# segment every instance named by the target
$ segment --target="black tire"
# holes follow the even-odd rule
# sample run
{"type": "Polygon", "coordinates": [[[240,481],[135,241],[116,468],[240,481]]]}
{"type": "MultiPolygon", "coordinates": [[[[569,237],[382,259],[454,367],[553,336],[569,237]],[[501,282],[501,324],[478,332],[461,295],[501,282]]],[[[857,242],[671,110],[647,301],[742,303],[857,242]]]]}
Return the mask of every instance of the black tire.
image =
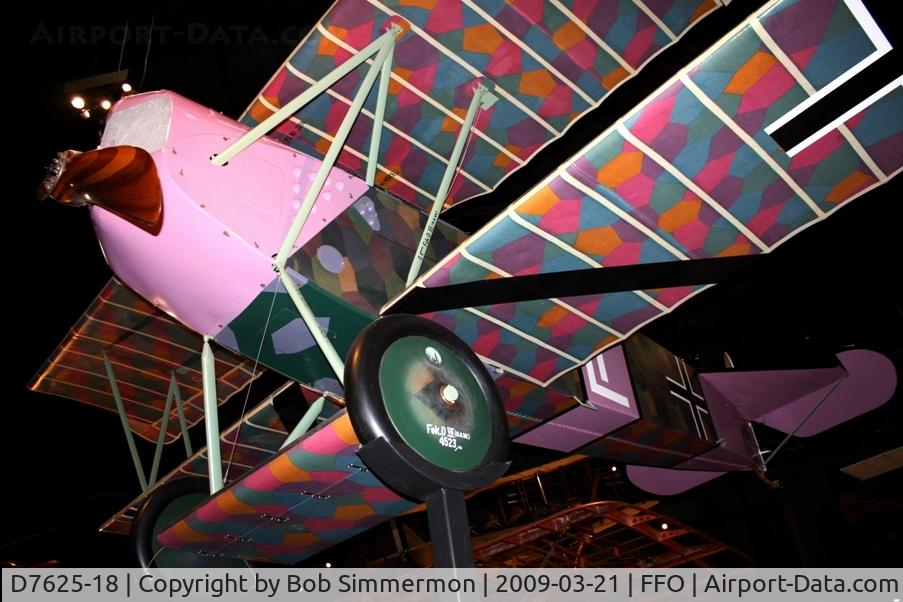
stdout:
{"type": "Polygon", "coordinates": [[[490,416],[491,442],[481,462],[465,471],[450,470],[435,465],[430,471],[438,483],[452,487],[465,473],[472,474],[492,463],[504,462],[507,457],[509,439],[505,412],[494,383],[486,368],[470,347],[454,334],[436,322],[414,315],[396,314],[380,318],[361,332],[350,348],[345,367],[345,384],[346,405],[352,426],[362,445],[381,438],[393,444],[411,449],[393,424],[387,411],[379,376],[383,357],[390,345],[404,337],[419,336],[437,341],[452,351],[475,380],[483,397],[490,416]]]}

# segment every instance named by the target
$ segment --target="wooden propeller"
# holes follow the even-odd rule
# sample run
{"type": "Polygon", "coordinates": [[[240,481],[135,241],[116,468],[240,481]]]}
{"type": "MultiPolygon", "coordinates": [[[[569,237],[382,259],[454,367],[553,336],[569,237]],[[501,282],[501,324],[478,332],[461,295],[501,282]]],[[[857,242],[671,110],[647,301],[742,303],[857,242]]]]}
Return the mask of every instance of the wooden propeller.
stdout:
{"type": "Polygon", "coordinates": [[[157,234],[162,224],[163,202],[162,190],[153,159],[145,150],[131,146],[117,146],[85,152],[71,150],[59,153],[48,169],[48,173],[38,189],[39,201],[49,197],[62,204],[76,206],[92,204],[110,211],[152,234],[157,234]]]}

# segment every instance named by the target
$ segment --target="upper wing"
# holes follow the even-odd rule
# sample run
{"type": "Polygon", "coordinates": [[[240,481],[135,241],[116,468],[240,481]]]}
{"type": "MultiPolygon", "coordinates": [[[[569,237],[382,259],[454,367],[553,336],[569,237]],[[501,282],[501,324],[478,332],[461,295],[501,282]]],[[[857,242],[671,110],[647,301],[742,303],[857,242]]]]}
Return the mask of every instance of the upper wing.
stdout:
{"type": "MultiPolygon", "coordinates": [[[[764,253],[900,171],[903,160],[903,88],[898,86],[791,159],[762,129],[825,85],[825,69],[837,75],[871,56],[866,33],[843,1],[830,6],[813,0],[771,2],[682,71],[424,275],[416,286],[428,288],[524,275],[545,274],[581,269],[764,253]]],[[[701,286],[631,291],[453,309],[426,314],[455,331],[488,361],[538,384],[548,384],[701,290],[701,286]]],[[[421,292],[410,289],[393,302],[421,292]]]]}
{"type": "MultiPolygon", "coordinates": [[[[28,387],[32,390],[69,398],[112,411],[117,411],[103,357],[104,352],[111,365],[131,428],[137,435],[155,442],[159,434],[164,405],[173,375],[179,387],[185,419],[190,426],[204,418],[200,364],[201,336],[191,332],[120,284],[112,278],[105,286],[50,357],[28,387]]],[[[223,403],[247,385],[255,376],[249,362],[217,347],[214,353],[216,361],[218,402],[223,403]]],[[[181,434],[177,409],[173,403],[167,427],[166,443],[178,439],[181,434]]]]}
{"type": "MultiPolygon", "coordinates": [[[[492,190],[502,179],[528,161],[541,148],[562,134],[579,116],[598,105],[607,94],[722,2],[718,0],[658,0],[644,3],[609,0],[536,2],[523,0],[430,0],[422,3],[393,0],[338,0],[277,72],[243,115],[242,122],[257,124],[378,37],[390,21],[408,28],[396,45],[381,142],[378,184],[397,196],[421,206],[431,206],[477,80],[492,82],[498,102],[481,114],[446,203],[451,204],[492,190]]],[[[322,154],[337,130],[367,66],[363,65],[282,125],[277,136],[303,151],[322,154]]],[[[377,94],[371,94],[338,162],[345,168],[363,175],[377,94]]]]}

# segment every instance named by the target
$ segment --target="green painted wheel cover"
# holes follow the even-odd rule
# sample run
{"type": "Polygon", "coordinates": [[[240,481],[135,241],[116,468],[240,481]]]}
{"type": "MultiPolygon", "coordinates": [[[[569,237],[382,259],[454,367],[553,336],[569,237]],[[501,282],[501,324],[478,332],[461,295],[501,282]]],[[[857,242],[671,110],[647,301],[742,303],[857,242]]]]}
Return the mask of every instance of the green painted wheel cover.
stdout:
{"type": "Polygon", "coordinates": [[[492,429],[490,413],[478,382],[466,365],[449,347],[435,340],[421,336],[407,336],[394,341],[383,354],[379,369],[379,383],[383,401],[392,425],[407,445],[431,464],[450,470],[465,471],[476,468],[483,460],[490,446],[492,429]]]}

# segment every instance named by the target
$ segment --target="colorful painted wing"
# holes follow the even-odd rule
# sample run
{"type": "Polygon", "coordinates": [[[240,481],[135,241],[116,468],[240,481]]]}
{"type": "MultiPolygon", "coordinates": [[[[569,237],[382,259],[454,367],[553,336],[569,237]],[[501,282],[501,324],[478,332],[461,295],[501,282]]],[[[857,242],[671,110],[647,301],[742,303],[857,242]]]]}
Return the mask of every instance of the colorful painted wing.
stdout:
{"type": "MultiPolygon", "coordinates": [[[[271,404],[265,401],[244,420],[244,430],[234,426],[222,435],[224,466],[232,442],[237,442],[238,453],[231,469],[232,480],[225,489],[176,523],[161,535],[160,541],[166,546],[208,554],[293,564],[413,508],[415,504],[399,497],[368,471],[356,453],[359,444],[344,410],[338,412],[322,425],[282,451],[278,449],[285,437],[285,430],[279,425],[271,404]]],[[[508,414],[510,433],[514,435],[573,405],[573,398],[501,375],[497,381],[508,414]]],[[[101,528],[107,531],[125,533],[144,496],[131,503],[101,528]]],[[[206,459],[203,451],[164,478],[163,482],[182,476],[206,476],[206,459]]]]}
{"type": "MultiPolygon", "coordinates": [[[[289,380],[245,414],[242,420],[223,430],[220,436],[222,467],[225,484],[232,484],[277,452],[285,442],[288,432],[274,406],[274,400],[297,384],[289,380]]],[[[110,518],[100,527],[100,531],[108,533],[128,534],[133,520],[145,499],[166,483],[179,478],[197,478],[206,481],[208,477],[208,465],[206,448],[202,448],[188,458],[175,469],[160,479],[110,518]]],[[[319,396],[318,392],[301,387],[301,393],[309,405],[319,396]]],[[[338,407],[329,402],[324,405],[322,416],[330,416],[338,407]]]]}
{"type": "MultiPolygon", "coordinates": [[[[396,0],[338,0],[277,72],[246,111],[241,120],[248,125],[256,125],[379,36],[392,21],[407,29],[396,45],[381,142],[378,184],[398,197],[424,207],[431,206],[477,81],[491,82],[499,101],[480,114],[447,201],[449,205],[492,190],[503,178],[526,163],[543,146],[561,135],[578,117],[599,104],[607,94],[707,14],[722,4],[721,0],[605,0],[536,2],[531,0],[433,0],[410,2],[396,0]]],[[[363,65],[282,125],[276,136],[305,152],[322,155],[334,136],[367,66],[363,65]]],[[[372,92],[339,160],[344,168],[363,176],[377,94],[372,92]]]]}
{"type": "MultiPolygon", "coordinates": [[[[848,202],[896,175],[903,164],[903,89],[899,86],[791,158],[762,129],[811,96],[824,82],[825,69],[835,77],[851,66],[871,59],[879,46],[845,2],[826,3],[815,0],[783,0],[770,3],[687,67],[421,277],[415,286],[434,287],[518,276],[605,267],[765,253],[848,202]],[[845,56],[836,66],[831,57],[845,56]]],[[[703,289],[687,287],[588,295],[432,312],[429,316],[457,333],[484,359],[505,371],[544,387],[703,289]]]]}
{"type": "MultiPolygon", "coordinates": [[[[185,418],[189,426],[203,419],[203,404],[200,363],[201,337],[191,332],[120,284],[115,279],[111,279],[58,346],[29,386],[31,390],[72,399],[111,411],[117,411],[103,359],[104,352],[109,358],[131,428],[135,434],[152,441],[157,441],[170,382],[174,375],[179,388],[185,418]]],[[[250,363],[218,347],[214,352],[216,361],[218,402],[223,403],[255,378],[250,363]]],[[[173,403],[167,427],[166,442],[176,441],[181,435],[177,409],[173,403]]]]}
{"type": "Polygon", "coordinates": [[[160,543],[168,547],[219,556],[292,564],[398,515],[415,505],[387,488],[366,469],[356,453],[359,444],[345,411],[341,411],[264,464],[219,493],[177,522],[159,536],[160,543]]]}

